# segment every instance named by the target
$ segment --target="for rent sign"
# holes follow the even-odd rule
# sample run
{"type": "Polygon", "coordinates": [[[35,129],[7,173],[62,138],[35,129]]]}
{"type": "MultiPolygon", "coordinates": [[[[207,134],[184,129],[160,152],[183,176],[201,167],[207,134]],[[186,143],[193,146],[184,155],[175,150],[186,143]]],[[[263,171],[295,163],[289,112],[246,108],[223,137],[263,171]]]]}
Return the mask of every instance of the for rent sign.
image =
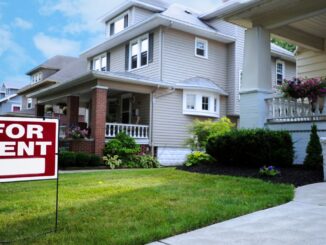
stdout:
{"type": "Polygon", "coordinates": [[[8,182],[34,180],[57,179],[57,163],[58,141],[58,121],[54,119],[33,119],[12,118],[0,117],[0,182],[8,182]]]}

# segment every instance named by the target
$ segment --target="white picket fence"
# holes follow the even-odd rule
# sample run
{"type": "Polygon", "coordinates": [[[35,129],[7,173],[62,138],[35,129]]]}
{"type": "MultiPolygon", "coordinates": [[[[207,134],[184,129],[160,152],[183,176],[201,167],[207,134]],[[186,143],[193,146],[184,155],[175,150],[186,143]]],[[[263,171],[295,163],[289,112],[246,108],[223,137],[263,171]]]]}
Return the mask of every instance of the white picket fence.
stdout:
{"type": "Polygon", "coordinates": [[[149,139],[149,126],[147,125],[138,125],[130,124],[112,123],[107,123],[106,126],[106,138],[113,138],[121,132],[123,132],[135,139],[149,139]]]}

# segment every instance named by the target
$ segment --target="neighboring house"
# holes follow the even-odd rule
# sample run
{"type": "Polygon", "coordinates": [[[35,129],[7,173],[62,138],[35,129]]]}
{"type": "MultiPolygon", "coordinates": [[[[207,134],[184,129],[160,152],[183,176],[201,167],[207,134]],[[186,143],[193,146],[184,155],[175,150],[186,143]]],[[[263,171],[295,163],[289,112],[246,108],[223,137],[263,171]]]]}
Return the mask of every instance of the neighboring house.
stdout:
{"type": "Polygon", "coordinates": [[[21,111],[22,106],[22,97],[17,95],[18,88],[14,86],[12,86],[4,82],[0,88],[0,115],[7,115],[8,113],[21,111]]]}
{"type": "MultiPolygon", "coordinates": [[[[142,1],[128,1],[105,15],[102,20],[106,30],[106,37],[103,42],[81,54],[79,58],[73,60],[48,76],[40,79],[34,84],[22,89],[19,93],[37,100],[36,110],[37,116],[44,116],[45,105],[67,104],[67,126],[77,124],[79,108],[84,108],[87,122],[91,130],[92,141],[87,141],[87,149],[101,155],[105,141],[115,137],[120,131],[124,131],[136,139],[139,144],[149,145],[163,165],[181,164],[190,150],[183,144],[189,136],[188,127],[196,119],[216,119],[226,116],[236,122],[239,117],[239,91],[243,69],[244,35],[245,29],[215,18],[204,21],[196,11],[177,4],[168,4],[162,1],[140,0],[142,1]]],[[[276,62],[269,67],[269,71],[273,70],[275,83],[281,78],[291,78],[295,73],[294,56],[283,49],[273,45],[269,60],[276,62]]],[[[41,66],[27,74],[34,76],[45,67],[41,66]]]]}
{"type": "Polygon", "coordinates": [[[241,95],[240,126],[247,128],[265,127],[275,130],[280,129],[289,131],[292,135],[295,143],[296,156],[295,163],[303,163],[306,148],[309,138],[310,128],[313,123],[317,124],[319,136],[326,137],[326,110],[325,104],[320,103],[318,108],[313,112],[309,103],[270,96],[273,92],[269,73],[270,59],[270,53],[267,48],[270,43],[270,37],[274,36],[288,41],[297,45],[296,55],[297,59],[297,76],[305,78],[326,77],[326,31],[325,27],[326,13],[326,1],[319,0],[313,1],[289,0],[257,0],[241,1],[231,0],[218,7],[213,11],[200,17],[205,20],[216,18],[230,22],[246,29],[244,65],[241,95]]]}

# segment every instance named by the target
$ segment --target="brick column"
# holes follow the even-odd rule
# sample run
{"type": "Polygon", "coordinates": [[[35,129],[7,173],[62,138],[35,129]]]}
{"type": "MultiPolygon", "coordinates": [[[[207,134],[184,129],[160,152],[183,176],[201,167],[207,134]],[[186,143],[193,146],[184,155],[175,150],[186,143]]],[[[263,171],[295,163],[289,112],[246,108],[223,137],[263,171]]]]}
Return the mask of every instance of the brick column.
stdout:
{"type": "Polygon", "coordinates": [[[45,105],[40,104],[36,104],[35,107],[35,113],[36,117],[44,117],[45,113],[45,105]]]}
{"type": "Polygon", "coordinates": [[[79,97],[77,96],[68,96],[67,99],[67,122],[68,126],[76,126],[78,125],[79,117],[79,97]]]}
{"type": "Polygon", "coordinates": [[[105,145],[105,129],[107,109],[107,95],[108,89],[104,87],[99,87],[99,86],[93,88],[92,92],[91,115],[91,135],[94,140],[95,147],[94,151],[96,155],[102,156],[104,147],[105,145]]]}

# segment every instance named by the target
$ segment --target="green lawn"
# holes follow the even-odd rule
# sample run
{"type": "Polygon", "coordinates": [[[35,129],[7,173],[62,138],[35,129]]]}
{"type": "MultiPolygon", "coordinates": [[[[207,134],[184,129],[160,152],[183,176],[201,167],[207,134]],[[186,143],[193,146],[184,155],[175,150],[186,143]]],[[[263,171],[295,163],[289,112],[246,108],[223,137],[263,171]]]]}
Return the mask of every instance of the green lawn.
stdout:
{"type": "MultiPolygon", "coordinates": [[[[294,195],[293,186],[269,184],[260,180],[222,176],[194,174],[169,168],[170,169],[136,170],[122,170],[76,174],[60,174],[60,197],[59,232],[42,237],[36,240],[25,242],[30,244],[142,244],[225,220],[248,213],[281,204],[290,201],[294,195]]],[[[0,184],[0,240],[16,238],[32,233],[46,231],[54,222],[55,181],[0,184]]]]}

